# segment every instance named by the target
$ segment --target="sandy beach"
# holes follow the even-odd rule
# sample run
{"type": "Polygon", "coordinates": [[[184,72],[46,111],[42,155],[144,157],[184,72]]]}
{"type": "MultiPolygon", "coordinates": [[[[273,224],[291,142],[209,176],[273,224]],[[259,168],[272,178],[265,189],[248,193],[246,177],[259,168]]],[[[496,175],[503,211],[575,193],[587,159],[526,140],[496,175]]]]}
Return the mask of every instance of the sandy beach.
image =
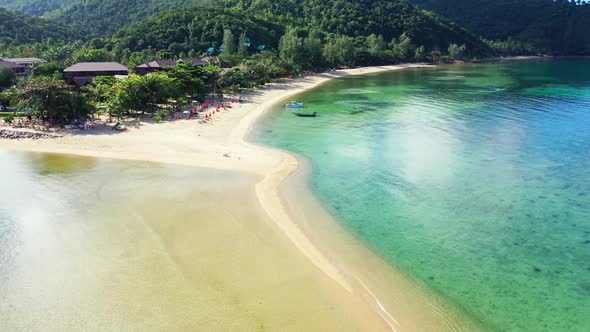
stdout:
{"type": "Polygon", "coordinates": [[[131,160],[202,167],[219,170],[243,172],[262,179],[254,186],[258,201],[276,230],[289,241],[314,266],[348,294],[363,303],[376,314],[366,320],[380,319],[381,323],[372,325],[395,331],[420,330],[469,330],[472,326],[460,323],[451,309],[434,296],[428,293],[363,246],[360,242],[340,228],[321,207],[309,197],[294,203],[293,192],[308,190],[300,179],[307,172],[305,167],[300,167],[303,161],[285,152],[256,145],[245,140],[260,116],[288,98],[335,78],[408,68],[426,66],[417,64],[343,70],[288,80],[249,91],[242,95],[243,103],[233,104],[232,108],[218,113],[207,123],[190,120],[160,123],[143,123],[122,133],[115,132],[106,127],[75,134],[67,134],[62,138],[35,140],[0,140],[0,148],[25,151],[79,155],[102,158],[131,160]],[[310,220],[322,219],[319,233],[309,227],[310,220]],[[291,184],[290,195],[282,188],[286,181],[291,184]],[[320,242],[320,235],[327,235],[332,239],[320,242]],[[297,172],[298,176],[289,178],[297,172]]]}

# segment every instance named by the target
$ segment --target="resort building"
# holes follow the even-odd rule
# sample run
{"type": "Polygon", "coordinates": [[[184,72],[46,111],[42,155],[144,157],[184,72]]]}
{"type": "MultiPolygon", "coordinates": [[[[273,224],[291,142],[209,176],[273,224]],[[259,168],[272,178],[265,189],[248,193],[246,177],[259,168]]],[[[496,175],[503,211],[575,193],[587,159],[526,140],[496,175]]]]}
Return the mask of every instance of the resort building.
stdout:
{"type": "Polygon", "coordinates": [[[157,72],[163,70],[167,68],[172,68],[176,67],[178,62],[190,63],[197,66],[203,66],[211,64],[220,64],[218,57],[205,57],[203,58],[186,58],[175,61],[176,60],[157,60],[144,64],[139,65],[134,69],[138,74],[143,76],[149,73],[157,72]]]}
{"type": "Polygon", "coordinates": [[[91,83],[94,78],[98,76],[113,76],[119,78],[124,78],[128,77],[128,68],[121,64],[114,62],[81,62],[69,67],[64,70],[64,79],[66,82],[75,84],[78,86],[83,86],[91,83]]]}
{"type": "MultiPolygon", "coordinates": [[[[4,58],[0,59],[0,61],[11,63],[13,64],[12,69],[15,71],[16,75],[21,77],[27,75],[31,72],[31,68],[34,64],[39,63],[45,62],[44,60],[37,58],[31,57],[26,58],[4,58]]],[[[8,67],[8,65],[4,65],[3,67],[8,67]]]]}
{"type": "Polygon", "coordinates": [[[180,60],[178,60],[186,63],[190,63],[197,66],[204,66],[209,64],[209,63],[206,58],[198,59],[200,58],[185,58],[180,60]]]}
{"type": "Polygon", "coordinates": [[[175,60],[157,60],[144,64],[138,65],[140,66],[135,67],[135,70],[138,74],[142,76],[168,68],[172,68],[176,67],[177,63],[175,60]]]}
{"type": "Polygon", "coordinates": [[[0,59],[0,69],[4,68],[8,68],[12,70],[16,75],[20,77],[28,75],[27,74],[26,66],[7,61],[0,59]]]}
{"type": "Polygon", "coordinates": [[[38,58],[32,57],[28,57],[26,58],[2,58],[1,60],[14,63],[19,65],[23,65],[28,68],[29,68],[35,64],[46,62],[43,60],[38,58]]]}

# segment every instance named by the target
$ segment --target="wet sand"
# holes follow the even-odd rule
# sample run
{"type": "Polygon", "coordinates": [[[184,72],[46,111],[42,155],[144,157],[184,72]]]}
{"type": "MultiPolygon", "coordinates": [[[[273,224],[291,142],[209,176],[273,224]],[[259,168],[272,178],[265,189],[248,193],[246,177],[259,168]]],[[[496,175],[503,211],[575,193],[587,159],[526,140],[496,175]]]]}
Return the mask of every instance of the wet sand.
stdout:
{"type": "MultiPolygon", "coordinates": [[[[290,154],[249,143],[244,140],[251,130],[257,118],[291,96],[337,77],[413,67],[409,65],[357,69],[313,76],[271,85],[245,96],[246,103],[217,115],[211,123],[202,125],[189,121],[161,124],[146,124],[121,135],[93,134],[69,136],[53,140],[0,141],[0,147],[27,151],[52,152],[109,158],[149,161],[236,171],[249,174],[258,180],[250,183],[248,195],[232,202],[231,206],[258,205],[256,217],[235,217],[229,218],[241,226],[229,234],[240,243],[246,239],[253,220],[264,219],[273,231],[262,235],[255,231],[253,237],[265,243],[245,257],[240,269],[227,269],[236,258],[252,249],[245,242],[240,250],[206,257],[217,277],[228,275],[229,280],[244,280],[243,288],[249,290],[236,300],[235,288],[218,301],[219,293],[213,292],[198,301],[188,293],[189,286],[172,289],[161,288],[146,292],[172,301],[158,305],[159,311],[177,307],[176,301],[192,306],[203,306],[225,300],[250,303],[263,294],[281,295],[268,309],[277,308],[262,319],[258,328],[241,322],[248,311],[212,312],[205,315],[215,329],[233,326],[216,324],[236,324],[245,330],[260,329],[349,330],[470,330],[473,325],[464,322],[443,303],[387,264],[340,228],[304,188],[296,186],[297,180],[288,180],[292,188],[300,188],[300,195],[279,194],[279,186],[298,169],[299,162],[290,154]],[[312,288],[307,291],[291,284],[285,280],[297,280],[312,288]],[[284,248],[292,259],[286,260],[276,248],[284,248]],[[268,264],[261,266],[254,264],[261,257],[267,257],[268,264]],[[299,274],[306,271],[313,282],[303,281],[299,274]],[[281,278],[274,282],[265,278],[281,272],[281,278]],[[299,260],[300,265],[293,265],[292,260],[299,260]],[[277,306],[279,302],[291,309],[277,306]],[[171,292],[179,296],[166,296],[171,292]]],[[[180,249],[185,260],[193,260],[196,254],[190,250],[197,234],[178,225],[178,230],[168,235],[170,246],[176,246],[179,237],[188,243],[180,249]]],[[[202,320],[188,317],[187,311],[181,309],[176,315],[184,315],[186,327],[204,326],[202,320]]],[[[171,272],[163,259],[152,271],[165,275],[171,272]]],[[[222,237],[212,231],[205,239],[217,245],[222,237]]],[[[216,190],[227,194],[232,191],[218,183],[216,190]]],[[[149,223],[151,229],[160,226],[156,218],[149,223]]],[[[134,248],[128,252],[143,252],[142,248],[134,248]]],[[[231,212],[230,216],[240,215],[246,212],[231,212]]],[[[210,199],[212,205],[219,197],[210,199]]],[[[194,269],[203,269],[197,263],[194,269]]],[[[209,219],[222,218],[212,215],[209,219]]],[[[113,295],[126,292],[115,291],[113,295]]]]}
{"type": "Polygon", "coordinates": [[[12,198],[1,202],[0,252],[9,254],[0,269],[0,331],[140,330],[145,331],[180,330],[240,330],[247,331],[270,330],[314,331],[337,330],[386,330],[385,326],[371,310],[314,268],[290,243],[274,230],[273,225],[259,205],[253,189],[259,177],[233,172],[129,162],[96,161],[88,158],[20,154],[18,162],[8,161],[8,152],[0,153],[5,163],[0,180],[15,187],[12,198]],[[65,173],[46,172],[48,163],[54,163],[75,165],[65,173]],[[31,171],[11,172],[12,167],[31,171]]]}
{"type": "Polygon", "coordinates": [[[309,180],[312,170],[311,165],[303,158],[295,156],[299,163],[299,169],[280,186],[280,192],[289,215],[308,238],[319,246],[326,257],[338,267],[350,284],[354,295],[360,298],[384,319],[389,322],[389,329],[396,331],[475,331],[482,330],[480,324],[450,305],[443,299],[429,291],[409,276],[397,269],[371,250],[359,239],[342,227],[342,223],[335,219],[311,190],[309,180]]]}

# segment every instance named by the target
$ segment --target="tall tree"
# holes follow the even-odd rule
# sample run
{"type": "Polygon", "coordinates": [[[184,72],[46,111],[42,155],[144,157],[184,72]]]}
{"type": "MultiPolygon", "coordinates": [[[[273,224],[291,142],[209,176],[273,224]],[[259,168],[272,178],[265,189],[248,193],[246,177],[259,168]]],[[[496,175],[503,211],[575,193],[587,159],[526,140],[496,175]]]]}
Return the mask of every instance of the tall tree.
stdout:
{"type": "Polygon", "coordinates": [[[425,61],[426,59],[426,50],[424,46],[419,46],[421,47],[416,48],[414,54],[414,60],[420,62],[425,61]]]}
{"type": "Polygon", "coordinates": [[[297,29],[291,26],[288,26],[284,35],[280,38],[279,45],[279,49],[280,57],[284,60],[293,63],[299,63],[303,56],[303,50],[302,39],[298,36],[297,29]]]}
{"type": "Polygon", "coordinates": [[[314,29],[309,34],[303,41],[303,47],[305,55],[306,66],[310,68],[321,68],[324,64],[322,53],[322,41],[320,37],[320,33],[314,29]]]}
{"type": "Polygon", "coordinates": [[[244,30],[240,35],[238,45],[238,53],[241,57],[245,58],[248,54],[249,45],[248,44],[248,39],[244,30]]]}
{"type": "Polygon", "coordinates": [[[379,57],[383,55],[386,45],[383,36],[379,35],[372,34],[367,37],[366,42],[367,40],[367,48],[370,55],[377,57],[379,57]]]}
{"type": "Polygon", "coordinates": [[[235,38],[230,28],[226,28],[224,29],[223,40],[223,53],[228,54],[232,54],[236,53],[236,47],[235,38]]]}
{"type": "Polygon", "coordinates": [[[324,48],[324,55],[329,63],[335,66],[349,66],[353,64],[356,50],[355,49],[354,41],[352,37],[345,36],[341,35],[336,35],[330,37],[324,48]]]}
{"type": "Polygon", "coordinates": [[[457,46],[459,45],[452,43],[454,44],[450,44],[448,48],[449,57],[452,59],[460,59],[465,51],[466,49],[466,47],[463,43],[461,46],[457,46]]]}
{"type": "Polygon", "coordinates": [[[398,42],[393,42],[393,52],[395,57],[400,61],[408,61],[412,60],[414,53],[415,46],[412,44],[412,40],[407,34],[403,33],[400,37],[398,42]]]}

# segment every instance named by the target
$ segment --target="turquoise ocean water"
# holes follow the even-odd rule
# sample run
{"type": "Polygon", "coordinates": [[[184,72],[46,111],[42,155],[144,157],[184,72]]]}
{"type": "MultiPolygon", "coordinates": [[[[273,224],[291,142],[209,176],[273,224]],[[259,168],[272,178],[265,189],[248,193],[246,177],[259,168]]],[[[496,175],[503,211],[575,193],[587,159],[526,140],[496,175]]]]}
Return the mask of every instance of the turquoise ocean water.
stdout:
{"type": "Polygon", "coordinates": [[[260,122],[256,139],[263,143],[297,153],[309,159],[313,167],[311,187],[339,221],[376,252],[492,331],[590,331],[590,60],[554,60],[549,61],[526,61],[407,70],[335,80],[295,98],[320,115],[316,118],[297,118],[284,109],[277,109],[260,122]]]}

